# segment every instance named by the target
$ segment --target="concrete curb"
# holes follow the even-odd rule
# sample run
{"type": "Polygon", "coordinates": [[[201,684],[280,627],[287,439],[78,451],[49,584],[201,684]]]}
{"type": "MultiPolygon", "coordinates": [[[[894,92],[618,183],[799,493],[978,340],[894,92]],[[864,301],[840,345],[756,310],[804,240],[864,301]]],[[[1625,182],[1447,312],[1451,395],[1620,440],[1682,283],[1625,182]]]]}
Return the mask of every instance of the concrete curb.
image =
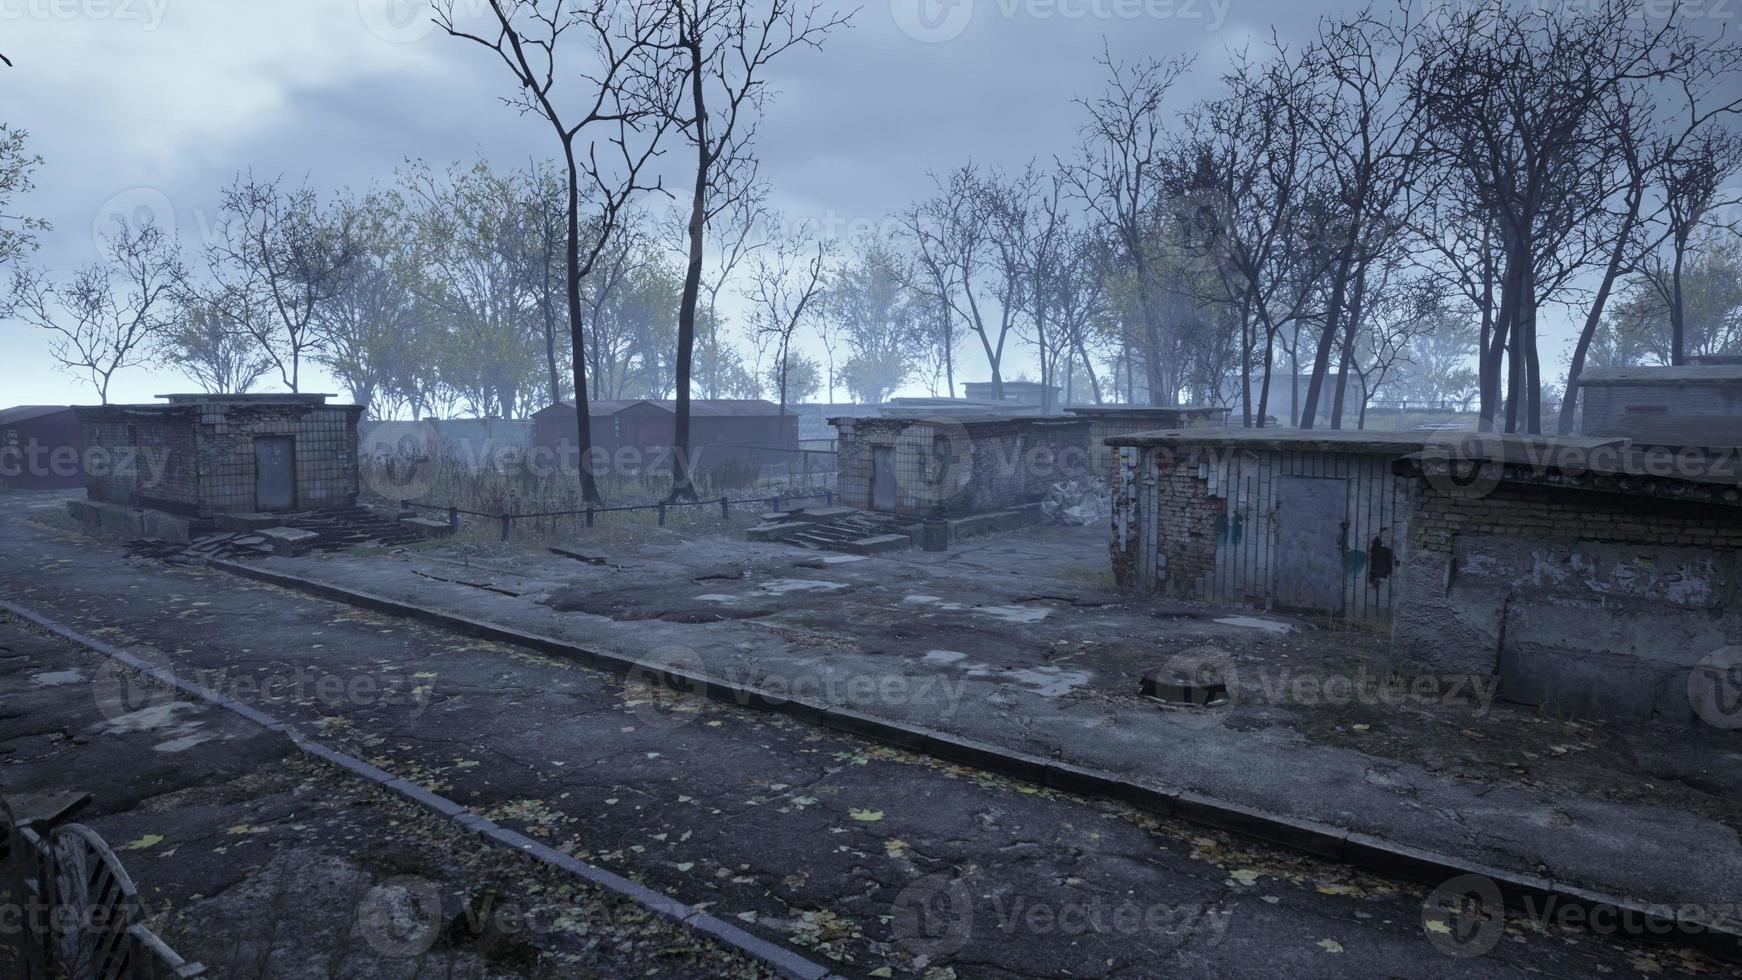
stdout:
{"type": "Polygon", "coordinates": [[[774,712],[951,763],[971,766],[1078,795],[1122,802],[1159,816],[1181,819],[1434,887],[1464,875],[1482,875],[1496,884],[1508,907],[1554,911],[1577,909],[1577,922],[1637,922],[1633,935],[1688,946],[1727,960],[1742,960],[1742,929],[1710,921],[1709,914],[1682,915],[1682,909],[1606,894],[1553,878],[1514,872],[1322,823],[1267,812],[1184,789],[1131,780],[1117,774],[1023,753],[947,733],[873,717],[852,710],[697,676],[616,653],[586,648],[561,640],[249,564],[213,559],[210,564],[240,577],[494,641],[536,650],[614,674],[635,674],[671,688],[739,706],[774,712]]]}
{"type": "Polygon", "coordinates": [[[225,695],[181,677],[110,644],[88,636],[7,599],[0,599],[0,609],[59,637],[119,663],[163,685],[243,717],[267,729],[284,734],[303,753],[318,758],[436,813],[493,843],[516,851],[542,864],[567,873],[707,936],[722,946],[761,963],[790,980],[839,980],[829,969],[709,914],[612,872],[580,860],[470,812],[466,807],[349,755],[316,742],[289,725],[225,695]]]}

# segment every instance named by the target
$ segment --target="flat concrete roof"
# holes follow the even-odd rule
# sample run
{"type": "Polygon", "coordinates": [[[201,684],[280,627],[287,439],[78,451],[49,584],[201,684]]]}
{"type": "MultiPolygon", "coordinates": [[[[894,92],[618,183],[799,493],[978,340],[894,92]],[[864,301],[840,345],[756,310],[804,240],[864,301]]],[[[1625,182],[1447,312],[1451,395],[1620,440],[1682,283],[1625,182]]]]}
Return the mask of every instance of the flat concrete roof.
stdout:
{"type": "Polygon", "coordinates": [[[1742,364],[1705,364],[1667,367],[1594,368],[1581,373],[1580,386],[1727,384],[1742,384],[1742,364]]]}
{"type": "Polygon", "coordinates": [[[192,393],[161,394],[153,396],[173,404],[208,403],[262,403],[321,404],[336,396],[330,393],[288,393],[268,392],[264,393],[232,393],[228,394],[192,393]]]}
{"type": "Polygon", "coordinates": [[[1063,410],[1070,414],[1087,416],[1104,415],[1140,416],[1147,415],[1228,415],[1234,410],[1226,407],[1200,405],[1196,406],[1177,406],[1173,407],[1133,405],[1068,406],[1063,410]]]}
{"type": "Polygon", "coordinates": [[[1106,438],[1107,445],[1143,447],[1195,445],[1213,445],[1254,450],[1402,456],[1421,452],[1433,446],[1468,447],[1468,453],[1480,455],[1488,453],[1522,453],[1528,448],[1543,450],[1561,448],[1584,450],[1623,444],[1626,439],[1487,433],[1464,431],[1414,432],[1379,432],[1355,430],[1307,430],[1270,427],[1252,428],[1229,426],[1155,431],[1123,434],[1106,438]]]}

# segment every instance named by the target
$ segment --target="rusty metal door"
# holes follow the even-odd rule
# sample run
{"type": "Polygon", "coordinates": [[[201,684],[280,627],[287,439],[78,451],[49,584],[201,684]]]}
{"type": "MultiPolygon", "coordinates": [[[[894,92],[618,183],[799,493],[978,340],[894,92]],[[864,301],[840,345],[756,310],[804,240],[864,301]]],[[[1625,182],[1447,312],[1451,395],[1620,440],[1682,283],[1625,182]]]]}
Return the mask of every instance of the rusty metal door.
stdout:
{"type": "Polygon", "coordinates": [[[1343,603],[1343,554],[1347,529],[1347,480],[1338,478],[1318,478],[1282,476],[1276,492],[1276,533],[1275,602],[1282,607],[1340,613],[1343,603]]]}
{"type": "Polygon", "coordinates": [[[897,505],[897,489],[894,462],[894,447],[879,446],[872,448],[872,466],[871,509],[875,511],[893,513],[897,505]]]}
{"type": "Polygon", "coordinates": [[[294,441],[292,436],[256,436],[254,442],[256,477],[256,506],[259,511],[265,512],[293,510],[295,505],[295,484],[294,441]]]}

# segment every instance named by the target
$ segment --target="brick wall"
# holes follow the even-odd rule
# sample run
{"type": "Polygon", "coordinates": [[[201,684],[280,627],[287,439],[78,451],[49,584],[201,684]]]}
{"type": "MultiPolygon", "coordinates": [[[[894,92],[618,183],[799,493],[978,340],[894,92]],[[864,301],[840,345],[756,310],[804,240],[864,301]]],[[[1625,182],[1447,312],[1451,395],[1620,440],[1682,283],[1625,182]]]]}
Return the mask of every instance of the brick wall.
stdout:
{"type": "Polygon", "coordinates": [[[191,515],[198,511],[199,494],[197,457],[192,409],[158,406],[141,409],[125,406],[79,407],[81,437],[87,456],[85,483],[88,499],[130,507],[147,507],[191,515]]]}
{"type": "Polygon", "coordinates": [[[1411,525],[1411,541],[1416,549],[1450,553],[1455,533],[1514,535],[1533,538],[1633,543],[1644,545],[1692,545],[1722,548],[1742,548],[1742,513],[1732,508],[1611,493],[1590,492],[1504,483],[1483,497],[1443,493],[1424,481],[1418,491],[1417,509],[1411,525]]]}

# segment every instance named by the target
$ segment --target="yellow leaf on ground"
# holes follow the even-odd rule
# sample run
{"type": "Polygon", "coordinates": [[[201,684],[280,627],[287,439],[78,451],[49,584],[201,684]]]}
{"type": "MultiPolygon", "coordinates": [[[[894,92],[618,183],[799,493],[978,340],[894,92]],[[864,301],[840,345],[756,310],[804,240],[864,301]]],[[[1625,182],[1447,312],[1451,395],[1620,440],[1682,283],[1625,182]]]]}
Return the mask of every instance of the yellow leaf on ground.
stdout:
{"type": "Polygon", "coordinates": [[[858,809],[852,809],[849,814],[853,820],[864,822],[872,822],[881,821],[885,815],[881,810],[858,809]]]}
{"type": "Polygon", "coordinates": [[[162,835],[154,834],[145,834],[137,839],[121,846],[116,850],[140,850],[147,849],[161,843],[164,839],[162,835]]]}
{"type": "Polygon", "coordinates": [[[1319,941],[1317,945],[1321,948],[1330,953],[1340,953],[1344,952],[1344,947],[1337,941],[1333,939],[1324,939],[1319,941]]]}

